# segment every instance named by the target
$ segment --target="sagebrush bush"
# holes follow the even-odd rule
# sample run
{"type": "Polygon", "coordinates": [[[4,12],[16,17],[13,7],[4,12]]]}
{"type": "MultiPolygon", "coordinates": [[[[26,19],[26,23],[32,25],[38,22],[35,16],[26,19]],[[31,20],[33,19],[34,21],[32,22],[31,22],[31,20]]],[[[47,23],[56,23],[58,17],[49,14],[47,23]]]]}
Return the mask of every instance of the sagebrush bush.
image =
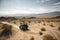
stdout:
{"type": "Polygon", "coordinates": [[[31,23],[31,21],[28,21],[28,23],[31,23]]]}
{"type": "Polygon", "coordinates": [[[41,31],[46,31],[46,29],[45,28],[41,28],[41,31]]]}
{"type": "Polygon", "coordinates": [[[58,27],[58,30],[60,30],[60,27],[58,27]]]}
{"type": "Polygon", "coordinates": [[[43,35],[43,33],[41,32],[38,33],[41,35],[43,35]]]}
{"type": "Polygon", "coordinates": [[[46,25],[44,22],[43,25],[46,25]]]}
{"type": "Polygon", "coordinates": [[[41,21],[38,21],[39,24],[41,21]]]}
{"type": "Polygon", "coordinates": [[[12,28],[12,26],[11,25],[3,24],[3,27],[1,27],[7,29],[11,30],[12,28]]]}
{"type": "Polygon", "coordinates": [[[54,27],[54,25],[52,24],[49,26],[54,27]]]}
{"type": "Polygon", "coordinates": [[[11,25],[3,24],[2,27],[3,30],[2,31],[0,34],[0,37],[10,37],[8,36],[12,35],[12,26],[11,25]]]}
{"type": "Polygon", "coordinates": [[[43,40],[58,40],[52,36],[48,34],[43,36],[43,40]]]}
{"type": "Polygon", "coordinates": [[[30,40],[34,40],[34,38],[32,36],[30,40]]]}

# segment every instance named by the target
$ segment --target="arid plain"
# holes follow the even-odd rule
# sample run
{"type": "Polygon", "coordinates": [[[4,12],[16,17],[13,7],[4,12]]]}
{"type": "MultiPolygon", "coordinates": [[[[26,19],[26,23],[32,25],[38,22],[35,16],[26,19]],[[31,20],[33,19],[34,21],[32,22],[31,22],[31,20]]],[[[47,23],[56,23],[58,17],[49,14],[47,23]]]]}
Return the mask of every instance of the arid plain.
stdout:
{"type": "Polygon", "coordinates": [[[5,18],[3,17],[0,21],[0,40],[60,40],[60,18],[16,18],[10,17],[12,18],[8,17],[10,18],[5,18]],[[24,31],[20,29],[20,27],[23,23],[24,25],[24,23],[28,25],[28,29],[27,27],[28,30],[24,31]]]}

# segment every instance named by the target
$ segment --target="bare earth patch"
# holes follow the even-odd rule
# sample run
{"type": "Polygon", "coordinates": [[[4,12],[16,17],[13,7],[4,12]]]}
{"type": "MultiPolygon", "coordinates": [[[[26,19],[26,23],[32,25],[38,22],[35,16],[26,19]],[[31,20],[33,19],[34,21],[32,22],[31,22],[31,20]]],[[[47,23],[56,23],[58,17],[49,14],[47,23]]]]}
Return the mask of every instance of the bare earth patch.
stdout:
{"type": "Polygon", "coordinates": [[[47,21],[38,21],[38,22],[37,21],[27,21],[25,20],[25,22],[22,22],[22,21],[13,22],[13,21],[11,22],[4,21],[0,23],[0,35],[4,35],[4,31],[3,34],[1,34],[2,30],[4,30],[6,28],[7,31],[5,32],[5,36],[0,36],[0,40],[60,40],[60,22],[58,22],[56,21],[56,22],[49,21],[48,23],[47,21]],[[28,25],[28,28],[25,27],[25,29],[23,30],[30,29],[28,31],[23,31],[19,28],[21,26],[21,24],[26,23],[28,25]],[[5,25],[3,26],[3,29],[2,29],[2,25],[5,25]],[[11,35],[9,34],[11,32],[11,35]],[[6,36],[8,34],[9,36],[6,36]],[[10,30],[11,30],[11,31],[10,30]],[[10,32],[9,31],[10,31],[10,32]],[[8,32],[8,33],[7,33],[8,32]]]}

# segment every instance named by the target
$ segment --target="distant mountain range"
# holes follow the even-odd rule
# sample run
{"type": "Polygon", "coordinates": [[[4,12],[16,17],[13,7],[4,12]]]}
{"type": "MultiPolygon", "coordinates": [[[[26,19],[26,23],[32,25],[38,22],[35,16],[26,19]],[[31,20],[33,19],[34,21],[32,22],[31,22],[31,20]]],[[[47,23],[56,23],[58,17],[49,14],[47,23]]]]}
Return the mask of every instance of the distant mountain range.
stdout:
{"type": "Polygon", "coordinates": [[[36,17],[44,17],[42,18],[47,17],[53,17],[60,16],[60,12],[56,11],[54,12],[52,12],[40,14],[34,15],[36,17]]]}
{"type": "Polygon", "coordinates": [[[44,13],[40,14],[20,14],[22,15],[18,14],[13,14],[16,16],[28,17],[38,17],[42,18],[49,17],[53,17],[60,16],[60,12],[59,11],[55,11],[55,12],[44,13]]]}
{"type": "MultiPolygon", "coordinates": [[[[38,14],[32,14],[34,13],[30,14],[21,14],[17,13],[17,14],[8,15],[8,16],[17,17],[44,17],[42,18],[49,17],[53,17],[60,16],[60,12],[59,11],[55,11],[55,12],[44,13],[38,14]]],[[[7,16],[5,15],[4,15],[2,16],[7,16]]],[[[0,14],[0,16],[1,16],[1,15],[0,14]]]]}

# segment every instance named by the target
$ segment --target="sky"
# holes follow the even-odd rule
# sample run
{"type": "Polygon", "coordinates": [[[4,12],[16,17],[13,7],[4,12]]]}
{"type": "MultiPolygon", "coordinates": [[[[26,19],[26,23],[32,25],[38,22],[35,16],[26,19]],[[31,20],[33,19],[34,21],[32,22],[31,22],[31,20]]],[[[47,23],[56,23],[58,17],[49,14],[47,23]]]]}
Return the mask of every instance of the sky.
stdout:
{"type": "Polygon", "coordinates": [[[60,11],[60,0],[0,0],[0,15],[1,15],[5,14],[3,15],[10,14],[38,14],[51,12],[58,11],[60,11]]]}

